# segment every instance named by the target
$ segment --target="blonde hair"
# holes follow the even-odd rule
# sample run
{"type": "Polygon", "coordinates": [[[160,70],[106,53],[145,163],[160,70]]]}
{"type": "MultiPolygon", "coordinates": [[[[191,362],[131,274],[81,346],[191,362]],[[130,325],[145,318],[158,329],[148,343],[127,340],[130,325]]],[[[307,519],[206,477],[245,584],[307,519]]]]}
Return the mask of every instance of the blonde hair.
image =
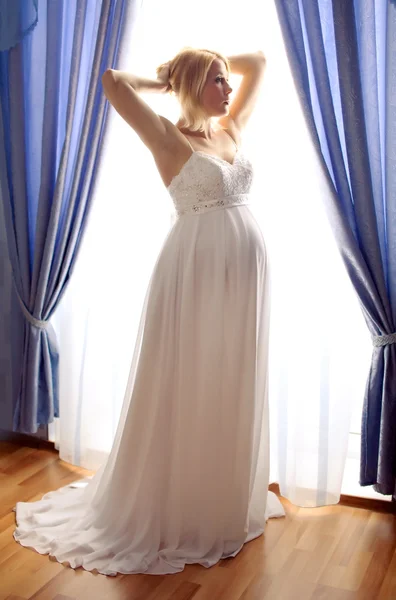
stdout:
{"type": "Polygon", "coordinates": [[[207,116],[201,105],[201,97],[207,79],[208,73],[214,60],[219,59],[223,61],[229,74],[230,70],[229,62],[226,57],[217,52],[204,49],[197,49],[186,47],[181,50],[173,59],[161,65],[157,69],[157,74],[163,69],[169,67],[169,78],[168,91],[175,93],[180,103],[181,109],[181,119],[183,127],[193,131],[197,131],[203,128],[207,116]]]}

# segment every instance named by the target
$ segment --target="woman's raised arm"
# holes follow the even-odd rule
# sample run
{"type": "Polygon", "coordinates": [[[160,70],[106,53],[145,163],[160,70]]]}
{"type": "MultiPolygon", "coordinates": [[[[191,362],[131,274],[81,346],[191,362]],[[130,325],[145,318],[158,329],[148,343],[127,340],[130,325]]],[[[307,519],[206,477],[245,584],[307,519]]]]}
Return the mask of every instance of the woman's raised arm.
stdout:
{"type": "Polygon", "coordinates": [[[258,52],[227,57],[230,64],[231,72],[243,76],[239,89],[230,107],[229,114],[221,119],[220,122],[224,127],[229,128],[236,127],[239,133],[242,131],[252,113],[256,103],[266,65],[266,60],[263,52],[259,51],[258,52]]]}
{"type": "Polygon", "coordinates": [[[160,116],[150,108],[146,102],[140,97],[139,93],[150,92],[165,93],[169,83],[161,79],[153,80],[139,77],[128,72],[109,69],[102,75],[102,83],[105,95],[109,101],[121,116],[136,132],[147,147],[151,150],[154,155],[164,150],[169,141],[169,129],[168,121],[160,116]]]}

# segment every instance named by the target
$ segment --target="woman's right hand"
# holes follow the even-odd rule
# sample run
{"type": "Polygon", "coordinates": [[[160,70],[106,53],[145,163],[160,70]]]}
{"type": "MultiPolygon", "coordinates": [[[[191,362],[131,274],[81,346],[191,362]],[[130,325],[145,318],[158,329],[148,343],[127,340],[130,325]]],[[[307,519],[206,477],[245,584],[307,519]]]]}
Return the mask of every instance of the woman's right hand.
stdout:
{"type": "Polygon", "coordinates": [[[169,80],[170,72],[170,67],[169,63],[164,63],[159,69],[157,72],[157,80],[164,84],[164,91],[168,91],[172,88],[171,87],[169,80]]]}

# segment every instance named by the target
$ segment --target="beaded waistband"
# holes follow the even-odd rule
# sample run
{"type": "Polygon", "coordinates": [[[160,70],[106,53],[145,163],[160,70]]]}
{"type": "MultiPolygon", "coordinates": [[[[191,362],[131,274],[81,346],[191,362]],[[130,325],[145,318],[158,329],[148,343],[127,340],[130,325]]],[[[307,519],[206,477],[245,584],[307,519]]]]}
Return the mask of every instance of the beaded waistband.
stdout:
{"type": "Polygon", "coordinates": [[[185,207],[175,207],[177,215],[180,216],[188,214],[200,214],[214,210],[249,204],[249,194],[237,194],[211,200],[199,202],[185,207]]]}

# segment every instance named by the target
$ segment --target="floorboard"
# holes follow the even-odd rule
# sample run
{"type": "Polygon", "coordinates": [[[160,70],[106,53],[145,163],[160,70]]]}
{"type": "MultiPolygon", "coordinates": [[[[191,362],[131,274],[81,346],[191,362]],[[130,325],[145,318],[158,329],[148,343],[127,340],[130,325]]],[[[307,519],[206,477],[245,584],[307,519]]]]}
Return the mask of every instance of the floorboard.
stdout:
{"type": "Polygon", "coordinates": [[[396,518],[387,508],[382,511],[348,505],[341,505],[311,509],[297,508],[281,497],[286,511],[286,518],[268,521],[265,535],[247,544],[235,558],[224,560],[209,569],[196,565],[188,565],[182,573],[164,576],[136,575],[121,575],[110,577],[87,572],[82,569],[73,570],[16,543],[12,536],[15,525],[13,509],[15,502],[39,499],[43,494],[89,474],[83,469],[71,466],[60,460],[56,451],[46,448],[29,448],[6,442],[0,442],[0,600],[278,600],[396,600],[396,518]]]}

